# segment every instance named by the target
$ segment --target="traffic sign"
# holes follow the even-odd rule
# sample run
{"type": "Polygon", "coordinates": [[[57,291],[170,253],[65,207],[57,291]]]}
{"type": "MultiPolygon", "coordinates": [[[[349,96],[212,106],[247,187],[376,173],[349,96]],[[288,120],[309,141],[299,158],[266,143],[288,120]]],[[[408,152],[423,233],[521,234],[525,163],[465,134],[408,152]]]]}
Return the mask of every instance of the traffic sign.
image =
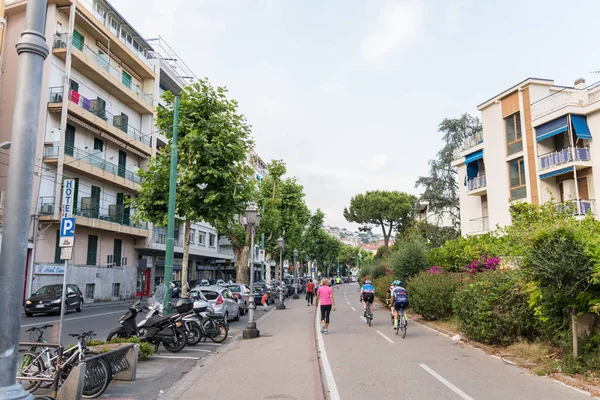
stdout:
{"type": "Polygon", "coordinates": [[[71,260],[72,258],[72,253],[73,247],[63,247],[61,248],[60,259],[63,260],[71,260]]]}
{"type": "Polygon", "coordinates": [[[75,220],[74,216],[69,218],[62,218],[60,228],[60,238],[59,247],[74,247],[75,225],[75,220]]]}
{"type": "Polygon", "coordinates": [[[313,273],[316,272],[315,268],[313,266],[311,269],[311,273],[312,271],[313,273]]]}
{"type": "Polygon", "coordinates": [[[261,262],[264,262],[265,260],[265,250],[263,249],[259,249],[259,258],[258,256],[259,260],[257,261],[261,262]]]}

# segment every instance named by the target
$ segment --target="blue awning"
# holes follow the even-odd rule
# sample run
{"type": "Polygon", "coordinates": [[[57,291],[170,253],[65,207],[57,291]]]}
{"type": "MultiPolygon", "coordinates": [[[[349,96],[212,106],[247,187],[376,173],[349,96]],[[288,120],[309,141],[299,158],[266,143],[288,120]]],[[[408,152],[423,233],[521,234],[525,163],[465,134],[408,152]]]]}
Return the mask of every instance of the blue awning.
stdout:
{"type": "Polygon", "coordinates": [[[478,176],[478,171],[479,173],[478,167],[478,163],[476,162],[472,162],[467,164],[467,180],[472,179],[478,176]]]}
{"type": "Polygon", "coordinates": [[[567,116],[561,117],[546,123],[536,128],[536,141],[540,141],[548,138],[557,134],[567,131],[568,125],[567,116]]]}
{"type": "Polygon", "coordinates": [[[587,122],[587,118],[585,116],[577,115],[571,115],[571,121],[576,134],[578,138],[583,139],[592,139],[591,133],[588,126],[587,122]]]}
{"type": "Polygon", "coordinates": [[[559,170],[544,174],[540,175],[540,179],[544,179],[555,176],[567,173],[573,171],[573,167],[568,167],[559,170]]]}
{"type": "Polygon", "coordinates": [[[467,155],[465,157],[465,164],[472,163],[470,162],[476,161],[480,159],[483,159],[483,150],[479,150],[475,152],[467,155]]]}

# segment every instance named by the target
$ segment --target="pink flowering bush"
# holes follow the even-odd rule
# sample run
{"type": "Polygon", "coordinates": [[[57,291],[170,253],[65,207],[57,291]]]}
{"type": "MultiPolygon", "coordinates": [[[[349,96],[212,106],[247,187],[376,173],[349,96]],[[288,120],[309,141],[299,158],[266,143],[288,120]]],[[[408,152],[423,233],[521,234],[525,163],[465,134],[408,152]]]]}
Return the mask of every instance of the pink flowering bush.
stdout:
{"type": "Polygon", "coordinates": [[[500,262],[500,257],[489,257],[485,254],[479,259],[473,260],[471,264],[467,265],[463,268],[463,272],[470,273],[468,274],[472,275],[476,273],[496,270],[500,262]]]}

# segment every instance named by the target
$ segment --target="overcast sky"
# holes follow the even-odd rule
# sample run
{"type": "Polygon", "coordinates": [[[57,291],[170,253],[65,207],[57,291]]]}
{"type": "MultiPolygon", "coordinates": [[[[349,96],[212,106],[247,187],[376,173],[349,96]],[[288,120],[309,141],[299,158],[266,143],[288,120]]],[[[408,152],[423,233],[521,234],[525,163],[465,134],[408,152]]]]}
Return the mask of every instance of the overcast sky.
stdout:
{"type": "Polygon", "coordinates": [[[170,0],[111,0],[113,4],[144,37],[162,36],[198,77],[208,77],[215,85],[226,85],[253,127],[257,153],[265,160],[285,159],[289,173],[304,185],[308,207],[324,209],[328,224],[350,227],[341,213],[354,194],[374,189],[397,190],[418,194],[414,181],[428,171],[427,160],[435,156],[441,144],[437,127],[442,118],[459,116],[466,111],[477,116],[476,105],[528,77],[551,78],[559,85],[572,85],[576,78],[584,76],[589,84],[600,79],[593,71],[600,70],[600,53],[595,47],[600,37],[600,24],[595,20],[600,13],[600,1],[521,0],[489,1],[455,0],[170,0]]]}

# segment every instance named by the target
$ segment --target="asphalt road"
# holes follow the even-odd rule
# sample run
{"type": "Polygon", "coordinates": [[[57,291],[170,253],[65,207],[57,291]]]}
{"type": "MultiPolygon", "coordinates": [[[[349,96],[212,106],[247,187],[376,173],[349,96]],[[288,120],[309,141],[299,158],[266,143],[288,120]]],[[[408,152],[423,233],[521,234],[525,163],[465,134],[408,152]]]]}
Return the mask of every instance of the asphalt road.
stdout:
{"type": "Polygon", "coordinates": [[[372,398],[409,398],[413,400],[439,399],[488,400],[522,399],[567,400],[578,400],[590,397],[547,378],[535,376],[523,369],[505,364],[498,358],[487,355],[477,350],[452,340],[415,322],[409,322],[406,339],[396,336],[391,324],[389,310],[376,306],[371,328],[362,318],[363,312],[359,297],[359,286],[345,285],[334,291],[338,311],[331,313],[331,323],[328,334],[323,335],[327,356],[340,398],[346,400],[372,398]]]}

